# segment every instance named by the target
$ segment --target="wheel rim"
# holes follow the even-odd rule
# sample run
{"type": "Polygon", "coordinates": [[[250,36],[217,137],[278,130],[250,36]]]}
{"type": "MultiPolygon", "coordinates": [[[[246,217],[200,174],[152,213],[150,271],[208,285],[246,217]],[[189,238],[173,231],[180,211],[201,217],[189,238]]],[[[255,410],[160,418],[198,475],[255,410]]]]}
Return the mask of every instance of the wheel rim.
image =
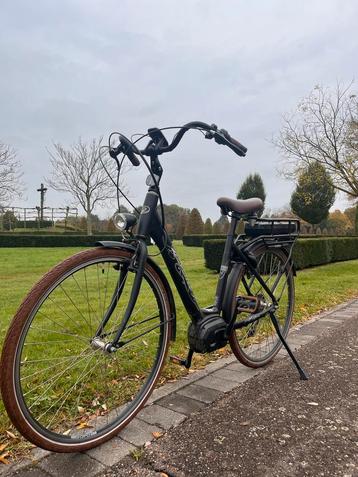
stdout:
{"type": "MultiPolygon", "coordinates": [[[[108,354],[91,346],[90,341],[98,327],[99,322],[108,308],[122,267],[129,261],[112,257],[91,260],[74,268],[55,282],[38,303],[29,317],[22,333],[16,353],[15,378],[16,394],[19,405],[26,419],[38,433],[53,441],[73,444],[91,441],[102,437],[128,421],[133,413],[146,398],[160,370],[165,354],[163,343],[167,340],[168,328],[164,301],[157,284],[149,272],[145,272],[139,296],[126,330],[121,339],[129,342],[114,354],[108,354]]],[[[124,288],[120,299],[105,329],[108,341],[117,329],[126,306],[133,281],[134,274],[126,271],[124,288]]]]}
{"type": "MultiPolygon", "coordinates": [[[[293,308],[293,285],[291,281],[291,274],[287,268],[282,274],[287,258],[277,251],[264,249],[256,254],[257,270],[275,296],[278,301],[279,305],[275,313],[282,335],[287,335],[291,320],[293,308]]],[[[278,337],[268,312],[263,318],[245,327],[234,331],[232,337],[243,359],[249,363],[258,364],[269,361],[278,351],[281,346],[281,342],[278,337]]],[[[257,311],[262,311],[270,305],[272,301],[257,279],[245,268],[243,268],[234,296],[233,311],[235,308],[238,297],[245,297],[249,295],[255,297],[257,301],[252,300],[257,311]]],[[[240,311],[237,316],[236,323],[248,318],[253,314],[240,311]]]]}

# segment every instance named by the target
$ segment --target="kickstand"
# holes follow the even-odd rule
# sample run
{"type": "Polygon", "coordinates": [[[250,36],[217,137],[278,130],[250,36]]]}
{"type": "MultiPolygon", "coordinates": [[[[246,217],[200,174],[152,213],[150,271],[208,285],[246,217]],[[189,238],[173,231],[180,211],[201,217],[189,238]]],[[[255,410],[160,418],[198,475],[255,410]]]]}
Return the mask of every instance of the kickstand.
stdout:
{"type": "Polygon", "coordinates": [[[304,370],[302,369],[290,348],[287,342],[283,336],[280,330],[279,324],[275,315],[272,311],[270,314],[271,320],[280,339],[285,348],[296,367],[300,375],[300,379],[303,380],[308,380],[308,377],[304,370]]]}

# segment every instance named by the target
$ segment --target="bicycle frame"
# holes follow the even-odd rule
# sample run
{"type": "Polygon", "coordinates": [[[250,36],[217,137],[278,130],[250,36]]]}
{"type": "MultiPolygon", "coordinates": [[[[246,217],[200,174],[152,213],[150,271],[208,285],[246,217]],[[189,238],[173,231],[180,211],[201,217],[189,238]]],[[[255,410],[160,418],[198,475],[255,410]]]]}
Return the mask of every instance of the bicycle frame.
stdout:
{"type": "MultiPolygon", "coordinates": [[[[234,244],[235,238],[235,231],[238,221],[242,217],[232,214],[229,230],[227,236],[213,305],[206,309],[200,309],[176,252],[159,216],[157,208],[159,199],[158,187],[163,171],[157,155],[153,154],[151,158],[151,174],[149,178],[149,186],[139,218],[137,232],[133,238],[137,246],[133,259],[127,269],[136,273],[129,301],[121,323],[109,348],[113,351],[122,344],[120,338],[129,320],[137,299],[141,284],[145,263],[147,259],[146,237],[151,237],[159,249],[184,306],[193,323],[197,323],[205,314],[221,314],[226,288],[227,281],[232,265],[232,261],[245,263],[251,274],[255,276],[272,301],[270,309],[252,316],[250,322],[258,320],[268,312],[274,312],[277,306],[275,297],[253,265],[250,260],[249,254],[234,244]]],[[[123,286],[120,281],[126,275],[121,271],[119,281],[113,295],[111,303],[96,333],[96,337],[100,337],[120,297],[123,286]]],[[[228,334],[233,330],[235,319],[234,315],[228,324],[228,334]]],[[[242,326],[247,324],[245,319],[242,326]]]]}
{"type": "MultiPolygon", "coordinates": [[[[203,317],[203,312],[197,302],[190,285],[187,279],[179,258],[176,253],[169,236],[163,227],[157,210],[158,198],[158,194],[150,187],[144,202],[138,225],[138,232],[135,237],[143,242],[146,236],[150,236],[158,247],[171,276],[185,308],[192,321],[196,322],[203,317]]],[[[232,259],[234,258],[236,262],[241,262],[246,264],[251,272],[257,279],[272,300],[274,306],[276,306],[276,300],[272,292],[250,262],[249,258],[245,252],[234,246],[235,232],[238,218],[233,216],[230,225],[226,240],[216,291],[214,304],[210,309],[210,313],[221,314],[227,279],[231,268],[232,259]]]]}
{"type": "MultiPolygon", "coordinates": [[[[234,244],[234,236],[238,218],[233,213],[227,236],[219,274],[214,306],[207,310],[200,309],[185,275],[184,271],[170,239],[161,222],[158,214],[157,207],[159,196],[157,192],[150,187],[145,199],[140,217],[136,238],[145,243],[145,238],[149,234],[159,249],[184,305],[191,319],[195,323],[202,319],[206,311],[213,314],[221,314],[227,280],[231,267],[232,261],[244,263],[255,277],[272,301],[271,306],[264,310],[239,323],[235,324],[236,314],[232,317],[227,327],[227,336],[235,328],[242,327],[261,319],[269,313],[276,332],[299,372],[302,380],[308,378],[300,366],[282,334],[275,314],[278,304],[273,292],[284,271],[279,274],[273,289],[269,288],[252,263],[248,252],[234,244]]],[[[190,348],[188,358],[181,363],[190,368],[193,352],[190,348]]],[[[277,236],[278,239],[288,240],[286,236],[277,236]]],[[[271,237],[259,237],[261,241],[271,237]]],[[[288,253],[287,261],[291,259],[288,253]]],[[[259,240],[255,238],[251,243],[259,240]]],[[[282,243],[278,246],[282,247],[282,243]]]]}

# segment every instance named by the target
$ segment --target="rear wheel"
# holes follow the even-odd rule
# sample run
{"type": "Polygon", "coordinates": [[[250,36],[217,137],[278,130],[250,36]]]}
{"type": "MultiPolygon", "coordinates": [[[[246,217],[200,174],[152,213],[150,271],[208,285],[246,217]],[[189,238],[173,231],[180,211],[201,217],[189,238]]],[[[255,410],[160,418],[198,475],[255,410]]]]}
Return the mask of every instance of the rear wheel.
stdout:
{"type": "Polygon", "coordinates": [[[106,312],[110,307],[116,286],[123,291],[101,335],[102,342],[110,342],[119,326],[132,288],[134,274],[126,268],[131,260],[132,252],[127,250],[99,248],[82,252],[59,264],[40,280],[30,292],[16,314],[10,327],[3,347],[1,387],[5,406],[11,420],[21,433],[34,444],[49,450],[60,452],[82,451],[100,444],[119,432],[134,416],[144,404],[153,389],[165,360],[170,334],[170,308],[165,287],[153,268],[147,263],[137,302],[121,339],[122,347],[113,353],[107,353],[91,342],[106,312]]]}
{"type": "MultiPolygon", "coordinates": [[[[275,313],[282,335],[286,337],[290,327],[294,306],[294,283],[292,265],[287,262],[287,255],[280,249],[263,246],[256,247],[252,252],[257,262],[257,270],[277,300],[279,305],[275,313]]],[[[262,318],[232,332],[229,339],[230,345],[233,352],[240,362],[247,366],[256,368],[266,365],[278,352],[282,344],[276,332],[268,312],[262,318]]],[[[272,300],[255,277],[244,264],[239,264],[231,273],[228,286],[228,294],[225,306],[225,313],[227,321],[237,312],[236,323],[249,318],[255,313],[263,311],[270,306],[272,300]]]]}

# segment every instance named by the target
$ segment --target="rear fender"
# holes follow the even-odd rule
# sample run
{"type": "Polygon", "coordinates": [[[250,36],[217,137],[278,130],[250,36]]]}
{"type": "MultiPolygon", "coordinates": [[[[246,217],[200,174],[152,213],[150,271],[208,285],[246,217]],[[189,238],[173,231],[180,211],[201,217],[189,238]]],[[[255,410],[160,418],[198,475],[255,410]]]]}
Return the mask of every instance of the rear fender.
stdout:
{"type": "MultiPolygon", "coordinates": [[[[174,342],[176,338],[176,311],[174,297],[166,277],[158,265],[148,256],[147,261],[151,267],[155,270],[162,282],[166,291],[168,297],[170,308],[170,315],[172,320],[170,330],[171,328],[171,334],[170,339],[174,342]]],[[[132,252],[136,250],[136,246],[126,243],[122,242],[110,241],[100,241],[96,242],[95,246],[116,249],[123,249],[128,250],[132,252]]]]}
{"type": "MultiPolygon", "coordinates": [[[[232,318],[232,298],[234,294],[236,286],[239,276],[242,272],[242,268],[245,266],[240,259],[238,254],[234,248],[234,253],[232,267],[228,277],[225,292],[222,311],[223,311],[223,318],[228,324],[232,318]]],[[[245,249],[245,253],[254,253],[255,249],[265,243],[264,240],[259,239],[254,241],[251,246],[249,243],[245,249]]],[[[284,247],[281,246],[280,249],[285,255],[288,260],[288,266],[292,268],[293,275],[296,276],[296,269],[292,259],[289,255],[289,251],[284,247]]],[[[274,244],[270,245],[265,244],[270,248],[278,248],[274,244]]]]}
{"type": "MultiPolygon", "coordinates": [[[[298,275],[297,274],[295,265],[292,259],[292,254],[290,258],[289,257],[290,253],[288,249],[285,247],[281,245],[276,245],[275,243],[269,244],[266,242],[264,238],[258,238],[253,241],[251,246],[249,243],[245,248],[245,252],[249,253],[254,251],[257,247],[263,245],[261,244],[265,244],[268,248],[280,248],[280,249],[285,255],[289,260],[288,263],[291,268],[292,266],[292,271],[294,276],[298,275]]],[[[234,259],[236,261],[235,259],[239,259],[239,257],[238,253],[236,253],[234,248],[234,259]]]]}

